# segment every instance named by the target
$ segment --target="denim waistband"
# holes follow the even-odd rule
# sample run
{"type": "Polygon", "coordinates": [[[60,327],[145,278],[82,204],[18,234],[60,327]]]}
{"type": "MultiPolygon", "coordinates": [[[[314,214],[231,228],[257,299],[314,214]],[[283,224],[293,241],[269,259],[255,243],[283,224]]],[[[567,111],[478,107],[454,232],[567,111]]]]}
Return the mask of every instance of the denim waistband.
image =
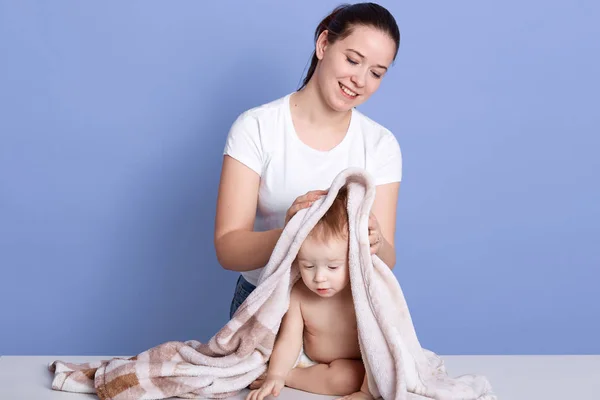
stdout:
{"type": "Polygon", "coordinates": [[[238,280],[238,284],[242,286],[242,288],[248,291],[249,292],[253,291],[256,287],[256,286],[249,282],[241,275],[240,275],[238,280]]]}

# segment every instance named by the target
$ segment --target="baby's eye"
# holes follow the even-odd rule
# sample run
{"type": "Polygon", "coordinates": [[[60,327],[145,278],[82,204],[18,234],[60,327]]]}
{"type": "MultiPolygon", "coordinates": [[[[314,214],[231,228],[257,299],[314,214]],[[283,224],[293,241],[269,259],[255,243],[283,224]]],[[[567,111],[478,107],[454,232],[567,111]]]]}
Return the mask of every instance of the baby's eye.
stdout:
{"type": "Polygon", "coordinates": [[[334,265],[327,267],[331,270],[335,270],[339,268],[339,266],[335,266],[334,265]]]}
{"type": "Polygon", "coordinates": [[[305,265],[304,268],[309,269],[313,268],[313,266],[311,265],[305,265]]]}

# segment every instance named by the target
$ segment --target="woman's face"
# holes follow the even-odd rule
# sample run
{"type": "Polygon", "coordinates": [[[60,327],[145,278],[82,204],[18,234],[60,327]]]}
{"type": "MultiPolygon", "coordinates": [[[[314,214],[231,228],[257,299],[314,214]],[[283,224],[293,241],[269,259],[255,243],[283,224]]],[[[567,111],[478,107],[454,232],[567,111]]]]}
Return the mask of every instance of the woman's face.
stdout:
{"type": "Polygon", "coordinates": [[[316,43],[316,54],[320,61],[315,73],[318,87],[326,103],[333,109],[337,111],[346,111],[363,103],[378,89],[383,77],[392,63],[396,50],[395,42],[389,35],[376,28],[359,25],[353,27],[352,33],[344,39],[331,44],[327,40],[327,32],[322,33],[316,43]]]}

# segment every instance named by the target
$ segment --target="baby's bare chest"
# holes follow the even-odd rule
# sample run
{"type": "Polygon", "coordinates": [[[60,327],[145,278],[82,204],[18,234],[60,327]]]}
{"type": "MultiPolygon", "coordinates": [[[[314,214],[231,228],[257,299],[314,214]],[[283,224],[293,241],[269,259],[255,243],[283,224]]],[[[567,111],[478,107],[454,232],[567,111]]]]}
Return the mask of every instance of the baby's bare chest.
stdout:
{"type": "Polygon", "coordinates": [[[306,331],[311,334],[320,336],[357,337],[357,327],[355,311],[352,303],[332,303],[320,302],[318,303],[310,304],[303,306],[302,311],[306,331]]]}

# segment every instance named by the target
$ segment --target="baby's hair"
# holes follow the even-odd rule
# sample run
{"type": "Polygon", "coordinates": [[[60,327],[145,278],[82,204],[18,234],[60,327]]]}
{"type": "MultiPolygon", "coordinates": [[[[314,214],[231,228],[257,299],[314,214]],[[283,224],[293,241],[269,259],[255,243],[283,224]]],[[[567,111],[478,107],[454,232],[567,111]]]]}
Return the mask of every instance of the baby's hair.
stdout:
{"type": "Polygon", "coordinates": [[[310,233],[309,236],[321,240],[328,240],[333,238],[344,239],[348,239],[348,223],[347,200],[348,195],[346,187],[342,187],[339,191],[331,206],[320,219],[310,233]]]}

